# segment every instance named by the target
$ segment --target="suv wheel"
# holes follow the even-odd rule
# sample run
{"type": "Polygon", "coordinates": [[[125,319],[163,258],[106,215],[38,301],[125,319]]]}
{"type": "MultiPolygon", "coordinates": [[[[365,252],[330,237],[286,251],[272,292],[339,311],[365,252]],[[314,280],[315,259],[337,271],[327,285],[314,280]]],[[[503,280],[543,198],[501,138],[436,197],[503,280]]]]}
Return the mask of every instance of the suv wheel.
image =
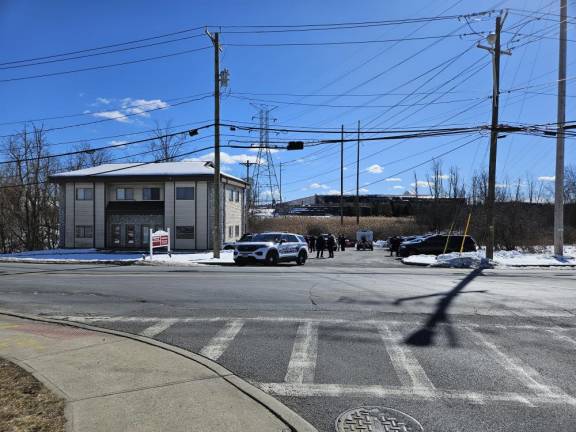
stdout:
{"type": "Polygon", "coordinates": [[[267,255],[265,261],[267,265],[277,265],[279,260],[279,257],[277,252],[275,251],[270,251],[267,255]]]}
{"type": "Polygon", "coordinates": [[[296,261],[296,264],[299,265],[304,265],[307,259],[307,253],[304,251],[300,251],[300,252],[296,261]]]}

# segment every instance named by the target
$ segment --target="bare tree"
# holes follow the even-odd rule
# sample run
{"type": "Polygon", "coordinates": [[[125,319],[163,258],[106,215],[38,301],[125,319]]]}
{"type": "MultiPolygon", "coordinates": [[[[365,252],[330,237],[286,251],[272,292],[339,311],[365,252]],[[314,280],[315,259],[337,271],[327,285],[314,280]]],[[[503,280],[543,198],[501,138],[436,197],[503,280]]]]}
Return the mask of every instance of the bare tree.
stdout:
{"type": "Polygon", "coordinates": [[[81,152],[70,156],[64,164],[64,168],[70,171],[77,170],[100,165],[109,162],[111,159],[110,151],[106,149],[100,150],[93,149],[89,142],[82,142],[75,147],[73,151],[81,152]]]}
{"type": "Polygon", "coordinates": [[[7,155],[8,164],[3,164],[0,174],[1,183],[0,194],[1,209],[0,216],[0,241],[4,251],[43,249],[56,246],[58,231],[58,211],[56,199],[56,187],[48,182],[49,176],[56,171],[56,164],[54,159],[44,157],[48,155],[46,148],[46,136],[41,128],[33,127],[31,131],[25,128],[18,134],[8,137],[4,145],[7,155]]]}
{"type": "Polygon", "coordinates": [[[156,139],[150,143],[150,149],[155,160],[165,162],[172,161],[176,161],[180,159],[178,156],[181,152],[181,150],[184,145],[185,138],[181,135],[170,135],[172,130],[171,123],[168,122],[163,126],[157,123],[154,133],[156,137],[156,139]]]}
{"type": "Polygon", "coordinates": [[[576,203],[576,165],[571,165],[565,168],[564,179],[564,197],[566,203],[576,203]]]}
{"type": "Polygon", "coordinates": [[[526,189],[527,199],[530,204],[534,203],[536,198],[536,183],[533,176],[527,173],[526,178],[526,189]]]}
{"type": "Polygon", "coordinates": [[[442,163],[438,160],[434,160],[432,163],[432,172],[427,177],[428,185],[431,196],[436,200],[442,197],[444,192],[444,177],[442,171],[442,163]]]}
{"type": "Polygon", "coordinates": [[[414,194],[417,199],[419,196],[418,184],[418,180],[416,172],[414,170],[413,174],[414,178],[414,194]]]}

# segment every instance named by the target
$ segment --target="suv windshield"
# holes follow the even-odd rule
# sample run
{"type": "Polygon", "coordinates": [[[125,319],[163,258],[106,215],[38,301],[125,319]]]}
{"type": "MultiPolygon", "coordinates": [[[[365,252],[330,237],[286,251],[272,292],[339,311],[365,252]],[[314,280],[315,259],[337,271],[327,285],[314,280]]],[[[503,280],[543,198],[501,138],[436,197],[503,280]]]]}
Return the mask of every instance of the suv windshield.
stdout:
{"type": "Polygon", "coordinates": [[[253,236],[251,240],[249,241],[256,242],[279,242],[280,240],[281,234],[258,234],[254,236],[253,236]]]}

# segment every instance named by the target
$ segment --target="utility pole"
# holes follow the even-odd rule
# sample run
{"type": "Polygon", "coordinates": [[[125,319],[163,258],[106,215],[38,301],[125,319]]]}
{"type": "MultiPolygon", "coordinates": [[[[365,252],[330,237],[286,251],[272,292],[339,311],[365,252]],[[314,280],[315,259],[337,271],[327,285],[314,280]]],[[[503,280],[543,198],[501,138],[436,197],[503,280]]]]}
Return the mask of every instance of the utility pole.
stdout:
{"type": "Polygon", "coordinates": [[[486,38],[492,47],[488,47],[478,44],[477,47],[488,50],[492,54],[493,66],[493,80],[492,111],[490,145],[487,201],[485,204],[488,229],[488,239],[486,247],[486,259],[493,259],[494,247],[495,239],[494,214],[496,179],[497,147],[498,136],[499,112],[500,58],[501,54],[511,55],[509,50],[505,51],[501,51],[501,31],[503,23],[503,18],[499,15],[496,20],[495,32],[491,34],[486,38]]]}
{"type": "Polygon", "coordinates": [[[357,140],[356,171],[356,200],[355,204],[356,208],[356,225],[359,225],[360,217],[359,193],[359,171],[360,149],[360,120],[358,120],[357,140]]]}
{"type": "Polygon", "coordinates": [[[557,109],[557,131],[556,154],[555,181],[554,233],[554,254],[559,257],[563,256],[564,228],[564,158],[565,136],[564,129],[565,125],[566,91],[566,64],[567,42],[567,0],[560,0],[560,25],[559,48],[558,100],[557,109]]]}
{"type": "Polygon", "coordinates": [[[246,200],[245,204],[246,208],[245,213],[244,233],[248,233],[248,220],[250,212],[251,205],[252,183],[250,180],[250,166],[256,164],[256,162],[251,162],[248,160],[240,164],[246,167],[246,181],[248,185],[248,191],[246,195],[246,200]]]}
{"type": "Polygon", "coordinates": [[[206,33],[210,38],[214,46],[214,131],[215,135],[214,148],[214,162],[213,213],[212,240],[213,252],[213,258],[220,258],[221,242],[220,211],[221,207],[220,196],[221,172],[220,159],[220,73],[219,56],[220,52],[219,33],[215,32],[213,35],[206,30],[206,33]]]}
{"type": "Polygon", "coordinates": [[[279,164],[279,199],[281,204],[283,202],[282,191],[282,168],[283,164],[281,161],[279,164]]]}
{"type": "Polygon", "coordinates": [[[344,191],[344,179],[343,175],[344,171],[344,127],[342,124],[341,128],[341,132],[340,155],[340,223],[342,227],[345,224],[343,219],[344,215],[344,209],[343,205],[344,205],[343,199],[344,191]]]}

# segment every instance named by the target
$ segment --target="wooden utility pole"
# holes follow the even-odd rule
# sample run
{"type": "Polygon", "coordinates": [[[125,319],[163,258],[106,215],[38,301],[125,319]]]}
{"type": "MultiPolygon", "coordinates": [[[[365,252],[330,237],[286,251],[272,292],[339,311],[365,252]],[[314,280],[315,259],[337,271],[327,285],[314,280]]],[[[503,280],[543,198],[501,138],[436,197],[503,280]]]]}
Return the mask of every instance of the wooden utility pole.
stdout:
{"type": "Polygon", "coordinates": [[[341,132],[340,155],[340,223],[342,227],[344,224],[344,202],[343,197],[344,199],[344,176],[343,178],[344,172],[344,127],[342,124],[341,128],[341,132]]]}
{"type": "Polygon", "coordinates": [[[281,204],[283,202],[282,193],[282,167],[283,163],[281,161],[279,164],[279,199],[281,204]]]}
{"type": "Polygon", "coordinates": [[[220,73],[219,56],[220,52],[219,33],[215,32],[213,35],[206,31],[214,46],[214,132],[215,136],[214,147],[214,164],[213,211],[212,242],[214,258],[220,258],[221,242],[220,212],[221,208],[220,195],[221,176],[220,155],[220,73]]]}
{"type": "Polygon", "coordinates": [[[248,233],[248,220],[250,213],[252,198],[252,183],[250,180],[250,166],[258,164],[255,162],[251,162],[248,160],[240,164],[246,167],[246,182],[248,185],[245,202],[245,214],[244,233],[248,233]]]}
{"type": "Polygon", "coordinates": [[[357,138],[356,171],[356,200],[355,204],[356,208],[356,225],[359,225],[360,217],[359,193],[359,176],[360,146],[360,120],[358,120],[357,138]]]}
{"type": "Polygon", "coordinates": [[[555,181],[554,233],[554,254],[557,256],[563,256],[564,232],[564,158],[565,136],[564,129],[565,125],[566,91],[566,69],[567,37],[567,0],[560,0],[560,21],[559,54],[558,91],[557,112],[557,131],[556,154],[555,181]]]}
{"type": "Polygon", "coordinates": [[[488,229],[488,236],[486,248],[486,257],[493,260],[494,247],[495,239],[494,214],[496,179],[497,147],[499,120],[499,98],[500,76],[500,60],[501,54],[511,55],[510,50],[501,51],[501,30],[506,14],[503,18],[499,15],[496,19],[495,33],[488,36],[488,42],[494,47],[487,47],[480,44],[476,45],[480,48],[488,50],[492,54],[493,66],[493,81],[491,129],[489,162],[488,187],[487,200],[485,204],[486,210],[486,218],[488,229]]]}

